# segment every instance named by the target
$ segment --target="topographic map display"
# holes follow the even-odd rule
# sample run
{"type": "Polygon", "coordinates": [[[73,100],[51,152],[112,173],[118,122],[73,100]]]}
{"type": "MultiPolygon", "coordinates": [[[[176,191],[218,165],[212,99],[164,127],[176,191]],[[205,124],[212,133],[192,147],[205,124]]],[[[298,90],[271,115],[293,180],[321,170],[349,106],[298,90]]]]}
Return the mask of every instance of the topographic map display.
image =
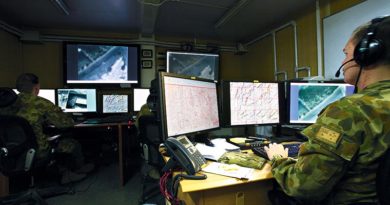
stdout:
{"type": "Polygon", "coordinates": [[[279,123],[279,108],[278,83],[263,83],[241,82],[230,82],[230,105],[231,121],[231,125],[239,125],[262,124],[279,123]]]}
{"type": "Polygon", "coordinates": [[[103,113],[124,113],[128,112],[128,96],[126,95],[103,95],[103,113]]]}
{"type": "Polygon", "coordinates": [[[172,136],[214,128],[218,128],[219,126],[218,104],[217,100],[216,83],[201,81],[164,76],[164,91],[166,118],[168,136],[172,136]]]}

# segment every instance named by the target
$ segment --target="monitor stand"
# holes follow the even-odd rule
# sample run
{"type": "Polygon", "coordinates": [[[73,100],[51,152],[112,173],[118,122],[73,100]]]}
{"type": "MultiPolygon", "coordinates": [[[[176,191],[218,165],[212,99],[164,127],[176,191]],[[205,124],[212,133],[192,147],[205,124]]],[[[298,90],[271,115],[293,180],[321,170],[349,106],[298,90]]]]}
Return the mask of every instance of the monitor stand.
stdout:
{"type": "Polygon", "coordinates": [[[214,144],[213,144],[208,136],[208,134],[196,134],[192,136],[191,137],[192,140],[191,141],[195,142],[204,143],[206,145],[210,146],[214,146],[214,144]]]}

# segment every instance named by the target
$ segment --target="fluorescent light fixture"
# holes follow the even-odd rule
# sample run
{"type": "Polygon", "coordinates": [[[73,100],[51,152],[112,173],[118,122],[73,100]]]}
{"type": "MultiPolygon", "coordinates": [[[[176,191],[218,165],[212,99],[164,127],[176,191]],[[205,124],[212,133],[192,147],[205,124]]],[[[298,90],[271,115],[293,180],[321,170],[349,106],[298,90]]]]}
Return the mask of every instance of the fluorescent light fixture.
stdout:
{"type": "Polygon", "coordinates": [[[66,15],[67,15],[71,14],[69,13],[69,9],[68,7],[63,0],[50,0],[54,5],[54,6],[66,15]]]}
{"type": "Polygon", "coordinates": [[[240,0],[221,17],[214,26],[215,28],[219,28],[220,27],[228,21],[242,9],[249,1],[250,0],[240,0]]]}

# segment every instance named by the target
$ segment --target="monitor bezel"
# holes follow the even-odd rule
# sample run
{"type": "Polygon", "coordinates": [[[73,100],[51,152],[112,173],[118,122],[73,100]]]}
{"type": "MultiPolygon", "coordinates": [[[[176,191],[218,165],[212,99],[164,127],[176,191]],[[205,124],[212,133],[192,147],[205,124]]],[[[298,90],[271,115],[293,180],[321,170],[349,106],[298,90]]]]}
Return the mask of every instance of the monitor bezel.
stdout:
{"type": "MultiPolygon", "coordinates": [[[[186,54],[203,55],[216,55],[218,58],[218,65],[216,69],[213,81],[218,82],[219,82],[220,69],[221,57],[220,53],[216,52],[207,52],[195,51],[197,52],[191,51],[187,51],[173,50],[170,50],[166,51],[166,72],[169,73],[173,73],[169,71],[169,58],[168,54],[171,53],[182,54],[186,54]]],[[[174,73],[173,74],[181,75],[185,76],[182,74],[180,74],[174,73]]],[[[194,77],[199,78],[201,77],[195,76],[191,76],[194,77]]],[[[207,79],[210,80],[212,79],[207,79]]]]}
{"type": "Polygon", "coordinates": [[[284,85],[282,82],[276,81],[269,81],[249,80],[223,80],[221,83],[221,100],[220,104],[221,114],[222,112],[220,121],[224,124],[221,125],[224,127],[240,127],[251,126],[262,125],[260,126],[267,125],[278,125],[284,122],[285,110],[284,95],[285,97],[284,85]],[[234,125],[231,124],[231,118],[230,95],[230,84],[231,82],[236,83],[268,83],[277,84],[278,86],[278,94],[279,118],[279,122],[269,123],[253,123],[234,125]]]}
{"type": "MultiPolygon", "coordinates": [[[[286,109],[287,107],[285,119],[286,119],[286,124],[293,125],[299,125],[308,126],[313,124],[316,122],[301,122],[303,123],[297,122],[291,122],[291,116],[290,118],[291,108],[291,84],[294,83],[310,83],[329,84],[342,84],[352,86],[354,86],[347,83],[346,83],[342,80],[325,80],[323,81],[288,81],[286,87],[286,104],[287,102],[286,109]]],[[[324,110],[327,106],[323,108],[324,110]]]]}
{"type": "Polygon", "coordinates": [[[159,72],[158,78],[160,89],[159,98],[160,96],[160,108],[159,108],[161,115],[160,117],[162,133],[165,140],[169,137],[175,137],[183,135],[189,136],[193,136],[210,132],[210,131],[220,129],[221,125],[219,108],[218,103],[219,101],[218,86],[216,82],[212,80],[207,79],[188,76],[171,73],[163,72],[159,72]],[[164,77],[171,77],[183,79],[199,81],[213,83],[215,84],[217,101],[217,110],[219,125],[216,127],[203,130],[194,131],[194,132],[183,133],[175,135],[168,136],[167,121],[166,117],[165,100],[165,99],[164,77]]]}
{"type": "Polygon", "coordinates": [[[84,42],[70,41],[66,41],[64,42],[63,43],[63,82],[67,87],[72,88],[115,88],[122,87],[137,86],[140,84],[141,78],[140,49],[140,45],[134,44],[113,43],[103,42],[84,42]],[[137,59],[137,64],[136,68],[137,72],[137,82],[135,83],[128,82],[108,83],[96,81],[97,82],[91,82],[83,83],[79,82],[73,83],[69,83],[67,77],[68,70],[68,66],[67,57],[68,59],[67,49],[68,45],[101,45],[118,46],[122,46],[136,48],[137,52],[136,61],[137,59]]]}
{"type": "Polygon", "coordinates": [[[99,110],[98,103],[98,89],[94,88],[82,88],[78,87],[80,88],[60,88],[56,89],[56,98],[57,106],[61,109],[66,113],[84,113],[88,114],[88,113],[92,114],[93,113],[97,114],[99,110]],[[59,99],[58,95],[60,90],[94,90],[95,92],[95,104],[96,110],[94,111],[66,111],[60,106],[59,99]]]}

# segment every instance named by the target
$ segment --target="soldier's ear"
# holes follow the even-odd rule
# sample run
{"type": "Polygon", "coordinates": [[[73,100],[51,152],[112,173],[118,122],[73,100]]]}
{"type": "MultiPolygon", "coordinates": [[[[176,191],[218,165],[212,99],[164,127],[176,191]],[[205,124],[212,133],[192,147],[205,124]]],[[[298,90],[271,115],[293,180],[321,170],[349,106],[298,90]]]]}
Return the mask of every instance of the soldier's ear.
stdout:
{"type": "Polygon", "coordinates": [[[39,84],[37,84],[33,87],[33,91],[32,91],[34,95],[38,96],[40,88],[39,84]]]}

